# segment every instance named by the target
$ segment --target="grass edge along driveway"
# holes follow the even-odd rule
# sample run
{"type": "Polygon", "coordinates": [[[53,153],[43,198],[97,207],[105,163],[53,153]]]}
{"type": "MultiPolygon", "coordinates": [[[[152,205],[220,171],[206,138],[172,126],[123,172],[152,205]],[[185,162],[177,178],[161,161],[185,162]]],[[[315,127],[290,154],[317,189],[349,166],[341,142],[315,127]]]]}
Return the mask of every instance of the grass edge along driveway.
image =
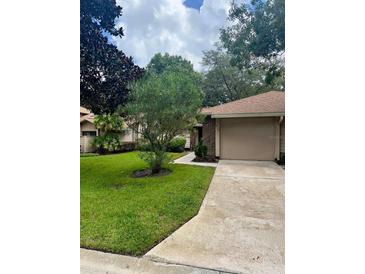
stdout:
{"type": "MultiPolygon", "coordinates": [[[[80,243],[81,247],[121,254],[138,256],[145,253],[198,213],[200,206],[211,181],[215,168],[197,166],[169,164],[168,168],[172,170],[171,174],[162,177],[132,178],[131,175],[134,170],[146,168],[146,164],[138,157],[138,152],[125,153],[112,155],[80,158],[80,243]]],[[[177,158],[182,154],[172,153],[173,158],[177,158]]]]}

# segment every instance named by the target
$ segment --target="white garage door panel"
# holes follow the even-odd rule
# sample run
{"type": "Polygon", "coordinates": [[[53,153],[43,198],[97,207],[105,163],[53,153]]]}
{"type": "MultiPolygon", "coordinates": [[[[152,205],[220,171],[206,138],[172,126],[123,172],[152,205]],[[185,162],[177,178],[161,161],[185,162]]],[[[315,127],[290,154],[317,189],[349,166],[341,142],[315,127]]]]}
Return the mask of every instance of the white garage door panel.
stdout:
{"type": "Polygon", "coordinates": [[[220,124],[220,135],[221,158],[224,159],[260,160],[275,160],[275,118],[266,118],[229,118],[221,119],[220,124]]]}

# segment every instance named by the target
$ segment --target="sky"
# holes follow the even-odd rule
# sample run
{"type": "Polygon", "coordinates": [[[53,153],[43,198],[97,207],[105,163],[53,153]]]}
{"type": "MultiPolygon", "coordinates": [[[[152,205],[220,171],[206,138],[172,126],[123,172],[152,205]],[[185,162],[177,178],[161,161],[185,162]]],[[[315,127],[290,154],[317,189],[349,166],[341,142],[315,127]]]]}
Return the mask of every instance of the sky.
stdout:
{"type": "Polygon", "coordinates": [[[219,29],[228,23],[226,20],[230,7],[231,0],[117,0],[117,3],[123,8],[122,15],[116,22],[117,27],[123,27],[125,36],[122,38],[112,38],[113,43],[121,50],[129,56],[132,56],[136,64],[143,67],[147,65],[153,55],[159,52],[164,53],[166,52],[173,55],[180,55],[193,63],[195,69],[199,71],[202,69],[201,60],[203,51],[214,48],[214,43],[218,41],[219,35],[219,29]]]}

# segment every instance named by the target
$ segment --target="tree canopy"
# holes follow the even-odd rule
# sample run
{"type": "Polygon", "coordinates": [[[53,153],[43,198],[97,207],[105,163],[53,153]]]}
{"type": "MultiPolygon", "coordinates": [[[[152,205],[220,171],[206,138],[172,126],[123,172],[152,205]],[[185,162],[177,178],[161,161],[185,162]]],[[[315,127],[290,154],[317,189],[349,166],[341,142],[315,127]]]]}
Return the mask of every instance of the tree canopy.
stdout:
{"type": "Polygon", "coordinates": [[[195,71],[191,62],[185,59],[180,56],[174,55],[170,55],[166,52],[163,56],[161,53],[156,53],[151,59],[149,63],[146,68],[147,72],[153,74],[160,75],[166,72],[171,72],[184,74],[192,80],[195,84],[200,85],[202,80],[201,74],[195,71]]]}
{"type": "Polygon", "coordinates": [[[281,53],[285,50],[285,0],[254,0],[250,3],[245,3],[238,5],[233,3],[229,15],[228,20],[232,22],[231,26],[221,30],[221,40],[224,46],[232,56],[232,63],[241,67],[248,64],[253,57],[258,57],[269,58],[281,53]]]}
{"type": "Polygon", "coordinates": [[[160,53],[156,53],[151,59],[148,65],[147,66],[147,70],[152,73],[161,74],[166,71],[181,71],[192,72],[193,70],[193,66],[191,62],[185,59],[180,56],[172,55],[168,55],[170,54],[166,53],[163,55],[160,53]]]}
{"type": "Polygon", "coordinates": [[[135,65],[131,57],[128,57],[114,45],[108,42],[107,36],[123,37],[123,28],[117,29],[115,25],[115,19],[121,16],[122,7],[116,5],[116,0],[80,0],[80,94],[81,104],[87,108],[91,109],[95,114],[106,113],[112,113],[116,110],[117,106],[125,103],[129,91],[128,86],[129,82],[139,78],[144,70],[135,65]]]}
{"type": "Polygon", "coordinates": [[[239,5],[233,2],[231,8],[228,19],[232,23],[227,27],[221,30],[220,39],[215,49],[204,52],[203,61],[203,66],[207,69],[204,73],[203,88],[205,95],[204,106],[211,106],[228,102],[271,90],[284,90],[285,86],[285,69],[284,65],[285,37],[285,20],[284,22],[285,5],[284,0],[254,0],[249,3],[246,2],[239,5]]]}
{"type": "Polygon", "coordinates": [[[203,103],[204,106],[214,106],[236,100],[271,90],[279,90],[283,89],[284,81],[283,75],[280,74],[276,75],[268,74],[267,71],[268,68],[264,66],[246,67],[240,68],[231,64],[231,55],[226,52],[219,45],[215,49],[204,52],[202,64],[207,69],[203,74],[203,81],[202,88],[205,95],[203,103]],[[268,75],[272,77],[271,79],[267,79],[268,75]]]}

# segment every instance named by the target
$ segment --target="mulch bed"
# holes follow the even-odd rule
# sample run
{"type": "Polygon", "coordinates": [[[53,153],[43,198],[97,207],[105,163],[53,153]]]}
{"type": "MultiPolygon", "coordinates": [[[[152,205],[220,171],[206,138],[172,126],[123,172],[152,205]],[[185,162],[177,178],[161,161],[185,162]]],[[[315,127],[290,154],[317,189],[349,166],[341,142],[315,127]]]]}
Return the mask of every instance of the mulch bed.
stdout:
{"type": "Polygon", "coordinates": [[[152,174],[152,170],[150,169],[144,169],[142,170],[138,170],[133,172],[132,177],[135,178],[152,177],[166,176],[167,175],[171,173],[172,171],[168,169],[161,169],[159,173],[156,173],[152,174]]]}
{"type": "Polygon", "coordinates": [[[210,157],[206,156],[208,157],[195,157],[193,160],[193,162],[201,162],[216,163],[218,162],[216,158],[214,157],[210,157]]]}

